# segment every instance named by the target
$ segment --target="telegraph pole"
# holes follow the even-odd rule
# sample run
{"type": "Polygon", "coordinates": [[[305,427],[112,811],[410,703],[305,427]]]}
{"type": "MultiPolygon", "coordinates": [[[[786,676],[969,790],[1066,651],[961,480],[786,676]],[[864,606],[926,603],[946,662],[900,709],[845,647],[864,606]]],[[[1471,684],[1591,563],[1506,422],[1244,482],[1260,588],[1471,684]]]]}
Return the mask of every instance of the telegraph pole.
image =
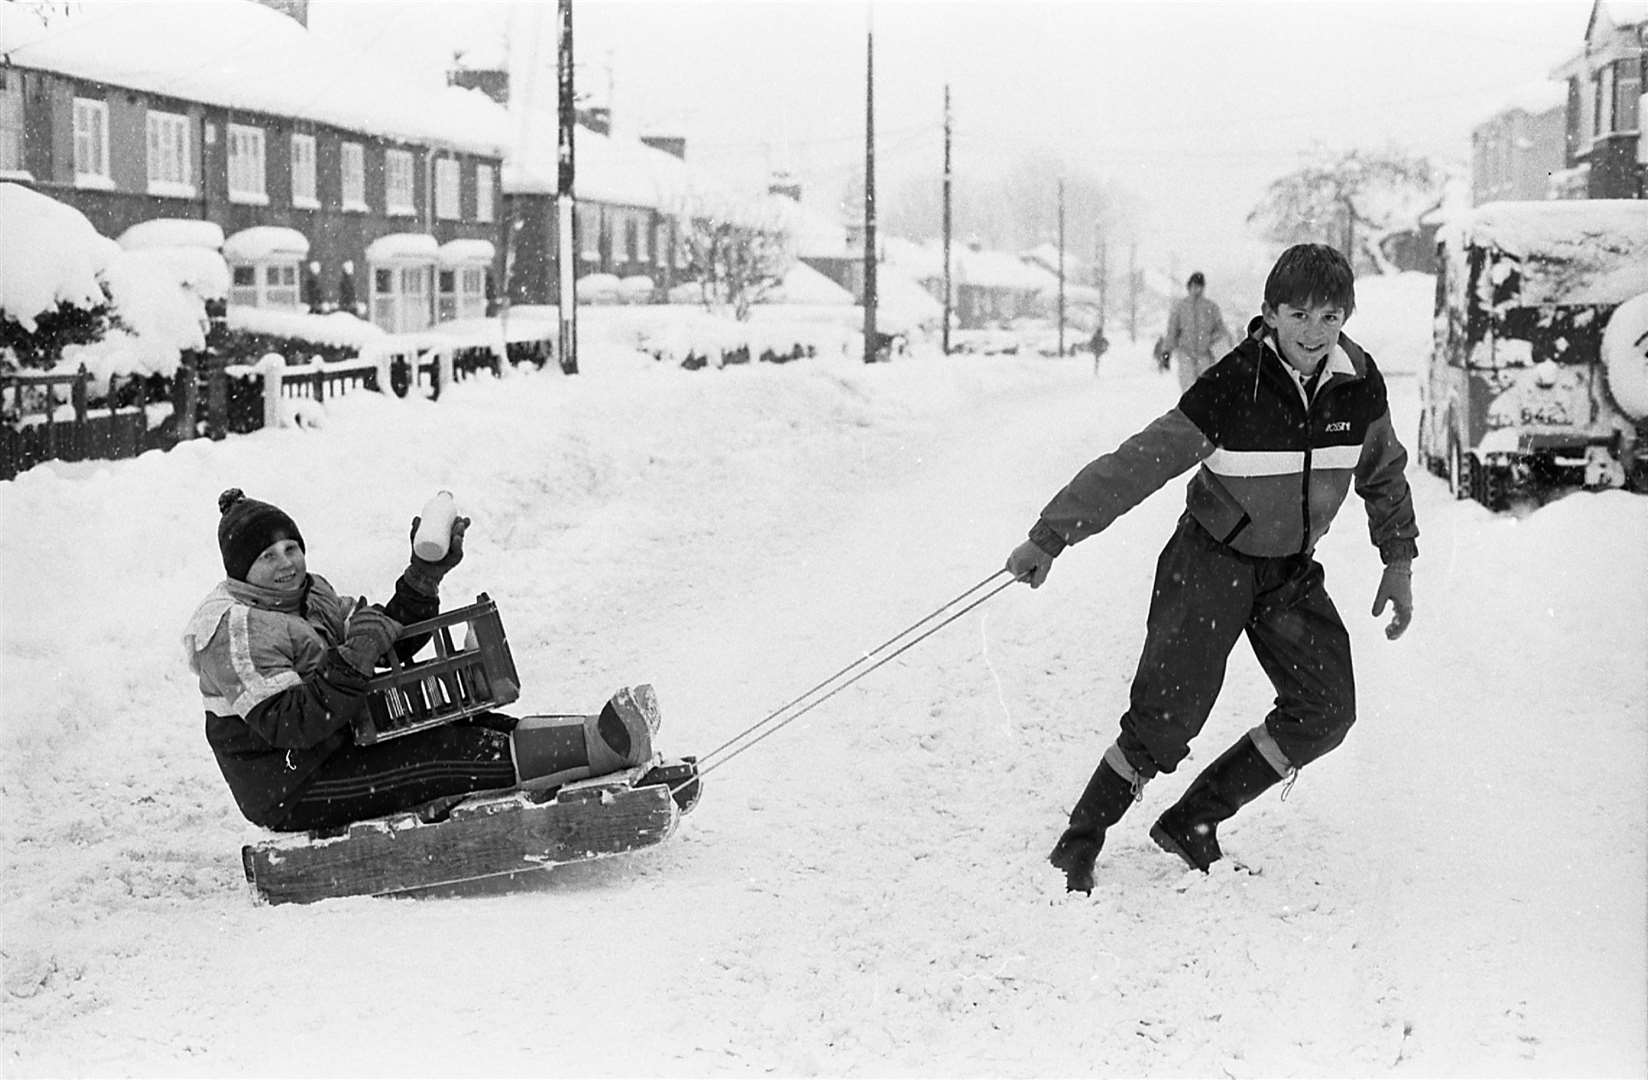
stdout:
{"type": "Polygon", "coordinates": [[[1065,340],[1064,336],[1066,303],[1065,288],[1065,184],[1062,176],[1058,182],[1058,298],[1057,302],[1058,354],[1061,358],[1065,355],[1065,340]]]}
{"type": "Polygon", "coordinates": [[[864,223],[864,363],[874,363],[877,358],[877,320],[875,181],[874,95],[873,29],[867,33],[866,74],[866,145],[864,223]]]}
{"type": "Polygon", "coordinates": [[[952,222],[952,170],[951,149],[952,127],[950,99],[950,86],[946,84],[944,94],[944,149],[942,225],[943,237],[943,303],[942,350],[946,357],[950,352],[950,328],[952,309],[951,252],[952,222]]]}
{"type": "Polygon", "coordinates": [[[575,127],[573,29],[572,0],[557,0],[559,20],[557,63],[558,67],[558,131],[557,238],[559,334],[560,366],[565,374],[578,373],[573,231],[575,198],[574,135],[575,127]]]}
{"type": "Polygon", "coordinates": [[[1137,244],[1135,239],[1129,242],[1129,333],[1131,341],[1136,342],[1138,338],[1137,331],[1137,313],[1139,286],[1139,279],[1136,263],[1137,244]]]}
{"type": "Polygon", "coordinates": [[[1095,228],[1097,236],[1096,240],[1097,284],[1099,295],[1099,326],[1102,331],[1106,325],[1108,312],[1107,299],[1108,273],[1107,256],[1107,240],[1103,232],[1102,223],[1096,223],[1095,228]]]}

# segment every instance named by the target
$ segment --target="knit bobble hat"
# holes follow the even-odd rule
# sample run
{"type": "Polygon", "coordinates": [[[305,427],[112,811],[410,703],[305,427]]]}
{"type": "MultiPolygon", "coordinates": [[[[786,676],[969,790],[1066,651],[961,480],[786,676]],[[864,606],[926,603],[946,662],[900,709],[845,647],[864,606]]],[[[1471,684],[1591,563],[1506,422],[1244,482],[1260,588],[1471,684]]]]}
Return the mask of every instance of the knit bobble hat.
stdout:
{"type": "Polygon", "coordinates": [[[292,539],[306,551],[302,536],[294,522],[285,512],[270,504],[248,498],[241,489],[231,488],[221,493],[218,500],[221,516],[218,528],[218,540],[225,569],[231,579],[244,581],[252,565],[269,546],[281,540],[292,539]]]}

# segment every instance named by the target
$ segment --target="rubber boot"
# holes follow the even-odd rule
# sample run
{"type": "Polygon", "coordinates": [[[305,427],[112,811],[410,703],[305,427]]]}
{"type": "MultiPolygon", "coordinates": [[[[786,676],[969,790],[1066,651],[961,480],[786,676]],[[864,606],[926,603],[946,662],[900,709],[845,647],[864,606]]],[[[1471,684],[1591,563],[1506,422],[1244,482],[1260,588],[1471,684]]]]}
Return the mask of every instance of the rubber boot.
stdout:
{"type": "Polygon", "coordinates": [[[1103,846],[1106,830],[1118,822],[1135,798],[1135,784],[1112,768],[1108,760],[1101,760],[1069,817],[1069,825],[1060,837],[1049,856],[1049,863],[1066,873],[1067,891],[1089,894],[1094,886],[1094,863],[1103,846]]]}
{"type": "Polygon", "coordinates": [[[1189,867],[1206,873],[1222,856],[1216,833],[1217,826],[1282,778],[1248,735],[1244,736],[1199,775],[1176,803],[1161,815],[1149,834],[1163,850],[1180,857],[1189,867]]]}
{"type": "Polygon", "coordinates": [[[518,782],[536,787],[552,787],[645,764],[653,758],[651,737],[658,714],[650,686],[618,691],[596,716],[568,715],[528,716],[521,718],[510,735],[518,782]],[[642,706],[642,698],[651,705],[650,711],[642,706]]]}

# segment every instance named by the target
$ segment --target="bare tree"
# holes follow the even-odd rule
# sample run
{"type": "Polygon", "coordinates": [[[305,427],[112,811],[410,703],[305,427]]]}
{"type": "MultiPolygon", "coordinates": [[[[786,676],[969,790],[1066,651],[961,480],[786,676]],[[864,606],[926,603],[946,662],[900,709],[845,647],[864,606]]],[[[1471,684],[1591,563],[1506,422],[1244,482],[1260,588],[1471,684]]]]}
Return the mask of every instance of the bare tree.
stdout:
{"type": "Polygon", "coordinates": [[[748,319],[751,307],[776,285],[795,261],[779,215],[747,205],[739,206],[698,198],[681,207],[676,214],[688,263],[684,274],[697,283],[706,310],[729,310],[740,322],[748,319]]]}
{"type": "Polygon", "coordinates": [[[1286,244],[1312,242],[1333,244],[1353,263],[1360,258],[1384,273],[1391,269],[1380,242],[1393,233],[1416,225],[1418,214],[1440,195],[1441,174],[1429,160],[1393,148],[1377,152],[1354,149],[1336,154],[1322,147],[1315,147],[1300,168],[1272,182],[1260,204],[1248,215],[1248,222],[1260,227],[1267,238],[1286,244]]]}

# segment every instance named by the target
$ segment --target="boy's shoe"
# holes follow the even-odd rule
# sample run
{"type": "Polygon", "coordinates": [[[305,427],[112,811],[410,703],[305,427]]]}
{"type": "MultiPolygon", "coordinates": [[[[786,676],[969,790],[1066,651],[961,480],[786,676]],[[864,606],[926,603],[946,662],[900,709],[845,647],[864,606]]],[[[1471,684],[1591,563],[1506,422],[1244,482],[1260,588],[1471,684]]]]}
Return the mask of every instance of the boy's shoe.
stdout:
{"type": "Polygon", "coordinates": [[[653,756],[651,737],[659,723],[656,698],[649,684],[636,687],[625,687],[616,692],[595,719],[594,733],[598,738],[589,739],[589,764],[596,775],[647,763],[653,756]]]}
{"type": "Polygon", "coordinates": [[[651,735],[656,735],[661,727],[661,716],[654,688],[649,684],[639,684],[632,687],[627,686],[619,689],[611,698],[610,703],[615,710],[625,715],[640,716],[651,735]]]}
{"type": "Polygon", "coordinates": [[[1134,785],[1111,768],[1108,762],[1101,761],[1071,813],[1068,826],[1049,855],[1048,862],[1066,873],[1066,891],[1090,894],[1094,886],[1094,863],[1103,846],[1106,830],[1118,822],[1135,797],[1134,785]]]}
{"type": "Polygon", "coordinates": [[[1180,858],[1189,867],[1206,873],[1222,856],[1216,832],[1217,826],[1282,778],[1248,736],[1244,735],[1197,777],[1179,800],[1161,815],[1150,832],[1151,839],[1164,850],[1180,858]]]}

